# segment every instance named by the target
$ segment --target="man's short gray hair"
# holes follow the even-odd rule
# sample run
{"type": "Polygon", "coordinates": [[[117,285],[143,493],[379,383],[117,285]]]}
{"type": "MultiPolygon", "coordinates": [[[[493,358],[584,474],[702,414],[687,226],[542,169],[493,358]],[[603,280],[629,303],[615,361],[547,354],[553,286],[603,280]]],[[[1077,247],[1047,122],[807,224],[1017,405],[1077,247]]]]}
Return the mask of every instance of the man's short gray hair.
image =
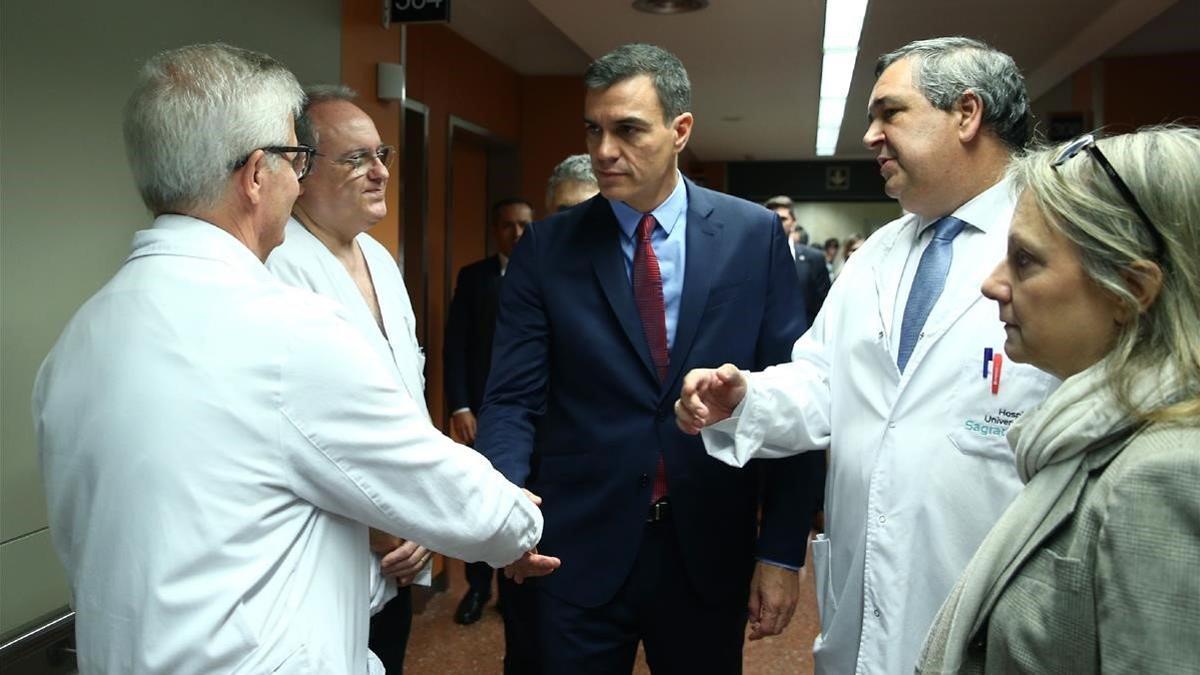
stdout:
{"type": "Polygon", "coordinates": [[[578,182],[596,186],[598,182],[592,169],[590,158],[588,154],[576,154],[566,158],[555,167],[548,180],[546,195],[547,203],[551,200],[557,187],[566,182],[578,182]]]}
{"type": "Polygon", "coordinates": [[[895,62],[907,58],[912,58],[914,83],[934,108],[950,111],[967,90],[974,92],[983,104],[983,121],[1012,151],[1020,151],[1028,144],[1030,136],[1030,108],[1024,78],[1012,58],[981,41],[964,37],[941,37],[913,42],[879,57],[875,69],[876,79],[895,62]]]}
{"type": "Polygon", "coordinates": [[[292,121],[299,112],[304,96],[296,77],[274,58],[260,53],[218,43],[194,45],[159,53],[144,64],[124,111],[124,137],[128,159],[143,201],[154,214],[191,212],[214,207],[225,191],[230,173],[239,161],[260,147],[291,144],[292,121]]]}
{"type": "Polygon", "coordinates": [[[322,102],[339,101],[354,102],[358,97],[357,92],[348,86],[340,84],[318,84],[309,86],[304,89],[306,99],[300,114],[296,119],[296,131],[298,142],[317,149],[319,141],[319,131],[313,123],[310,112],[313,106],[322,102]]]}
{"type": "Polygon", "coordinates": [[[651,77],[664,114],[664,122],[668,124],[680,114],[690,111],[691,103],[690,83],[686,70],[676,56],[658,46],[640,43],[634,43],[621,46],[602,56],[590,64],[584,75],[585,86],[590,90],[605,89],[619,82],[641,75],[647,75],[651,77]]]}

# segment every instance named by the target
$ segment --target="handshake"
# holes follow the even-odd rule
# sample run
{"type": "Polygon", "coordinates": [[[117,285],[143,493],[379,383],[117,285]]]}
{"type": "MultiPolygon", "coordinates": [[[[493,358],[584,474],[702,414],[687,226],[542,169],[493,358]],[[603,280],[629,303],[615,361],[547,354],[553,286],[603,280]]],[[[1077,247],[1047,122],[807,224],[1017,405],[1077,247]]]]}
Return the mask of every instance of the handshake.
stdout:
{"type": "MultiPolygon", "coordinates": [[[[550,574],[562,564],[559,558],[539,554],[536,548],[524,553],[520,559],[505,566],[504,571],[505,576],[519,584],[523,583],[526,578],[544,576],[550,574]]],[[[522,489],[527,497],[536,505],[540,506],[542,502],[541,498],[527,489],[522,489]]]]}
{"type": "MultiPolygon", "coordinates": [[[[383,577],[394,578],[399,586],[410,585],[425,566],[434,552],[412,541],[405,540],[372,528],[370,532],[370,545],[373,552],[381,556],[380,568],[383,577]]],[[[547,575],[559,567],[561,562],[558,558],[538,554],[535,548],[504,568],[505,576],[520,584],[527,578],[547,575]]],[[[542,499],[526,489],[522,490],[535,505],[540,506],[542,499]]]]}

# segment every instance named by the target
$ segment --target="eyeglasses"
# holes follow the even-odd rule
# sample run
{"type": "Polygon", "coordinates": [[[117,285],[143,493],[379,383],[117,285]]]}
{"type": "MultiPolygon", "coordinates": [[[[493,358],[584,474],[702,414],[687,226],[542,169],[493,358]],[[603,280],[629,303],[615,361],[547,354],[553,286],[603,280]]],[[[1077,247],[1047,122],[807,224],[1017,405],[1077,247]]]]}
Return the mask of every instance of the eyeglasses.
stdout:
{"type": "MultiPolygon", "coordinates": [[[[288,159],[296,175],[298,180],[303,180],[311,170],[314,155],[317,154],[315,148],[308,146],[301,145],[297,146],[268,146],[255,149],[267,153],[274,154],[288,159]],[[290,153],[294,153],[290,158],[286,157],[290,153]]],[[[253,151],[235,163],[233,170],[239,169],[246,164],[253,153],[253,151]]]]}
{"type": "Polygon", "coordinates": [[[1160,258],[1166,248],[1166,244],[1160,232],[1154,225],[1140,205],[1131,190],[1099,148],[1095,138],[1092,134],[1085,134],[1066,145],[1050,166],[1055,170],[1081,152],[1086,150],[1091,157],[1101,166],[1123,198],[1139,217],[1150,233],[1155,243],[1156,251],[1156,258],[1160,258]]]}
{"type": "MultiPolygon", "coordinates": [[[[382,145],[374,150],[363,150],[342,158],[327,160],[333,163],[349,167],[352,178],[365,174],[370,170],[376,159],[386,168],[390,167],[396,153],[396,147],[389,145],[382,145]]],[[[327,157],[321,153],[315,152],[316,156],[327,157]]]]}

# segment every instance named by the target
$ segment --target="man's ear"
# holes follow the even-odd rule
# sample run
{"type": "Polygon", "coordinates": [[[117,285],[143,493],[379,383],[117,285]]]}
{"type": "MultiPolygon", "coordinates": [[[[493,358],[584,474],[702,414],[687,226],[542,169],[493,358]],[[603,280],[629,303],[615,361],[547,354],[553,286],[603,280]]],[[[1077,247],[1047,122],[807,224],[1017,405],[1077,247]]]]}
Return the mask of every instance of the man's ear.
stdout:
{"type": "Polygon", "coordinates": [[[674,142],[674,149],[677,154],[682,151],[690,138],[690,134],[693,128],[694,118],[691,112],[685,112],[676,117],[672,122],[672,129],[675,135],[674,142]]]}
{"type": "Polygon", "coordinates": [[[260,149],[250,154],[245,164],[235,172],[235,182],[241,194],[252,204],[258,205],[263,199],[263,191],[266,175],[270,171],[269,158],[266,152],[260,149]]]}
{"type": "Polygon", "coordinates": [[[958,133],[961,142],[966,143],[971,141],[978,137],[982,128],[983,102],[974,91],[967,89],[955,105],[955,111],[958,115],[958,133]]]}
{"type": "MultiPolygon", "coordinates": [[[[1162,289],[1163,279],[1162,271],[1158,264],[1148,260],[1140,259],[1132,262],[1120,272],[1127,288],[1134,297],[1137,303],[1137,314],[1145,313],[1154,303],[1162,289]]],[[[1122,304],[1118,313],[1117,322],[1123,324],[1133,318],[1130,309],[1122,304]]]]}

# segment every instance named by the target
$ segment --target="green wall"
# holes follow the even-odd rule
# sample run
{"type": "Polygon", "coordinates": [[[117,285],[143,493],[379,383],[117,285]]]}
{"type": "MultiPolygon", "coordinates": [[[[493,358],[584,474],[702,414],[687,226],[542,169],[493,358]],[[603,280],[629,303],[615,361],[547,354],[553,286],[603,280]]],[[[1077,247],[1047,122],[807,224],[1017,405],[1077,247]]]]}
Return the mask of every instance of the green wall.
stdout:
{"type": "Polygon", "coordinates": [[[3,0],[0,11],[0,365],[0,636],[69,602],[64,576],[50,543],[30,411],[30,395],[37,368],[73,311],[111,276],[127,253],[132,233],[151,222],[137,195],[124,156],[120,128],[121,110],[139,64],[156,51],[192,43],[218,41],[267,52],[291,67],[302,82],[336,82],[340,73],[340,4],[335,0],[137,0],[46,2],[42,0],[3,0]]]}

